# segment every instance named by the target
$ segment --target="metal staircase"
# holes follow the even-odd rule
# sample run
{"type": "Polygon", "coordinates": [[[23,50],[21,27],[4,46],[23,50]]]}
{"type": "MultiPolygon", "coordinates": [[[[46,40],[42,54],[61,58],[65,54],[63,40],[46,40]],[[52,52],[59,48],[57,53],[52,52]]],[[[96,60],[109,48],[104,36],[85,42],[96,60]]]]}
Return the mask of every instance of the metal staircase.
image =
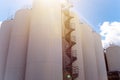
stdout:
{"type": "Polygon", "coordinates": [[[69,7],[67,10],[66,8],[63,12],[63,13],[67,19],[64,21],[64,34],[63,41],[64,41],[68,44],[62,44],[67,47],[63,47],[66,48],[62,50],[64,50],[63,53],[63,77],[64,75],[63,80],[74,80],[78,77],[79,73],[79,69],[78,66],[73,66],[73,64],[77,59],[76,51],[71,49],[73,48],[72,47],[77,43],[71,39],[71,35],[72,33],[75,29],[70,26],[70,22],[74,17],[70,15],[69,7]]]}

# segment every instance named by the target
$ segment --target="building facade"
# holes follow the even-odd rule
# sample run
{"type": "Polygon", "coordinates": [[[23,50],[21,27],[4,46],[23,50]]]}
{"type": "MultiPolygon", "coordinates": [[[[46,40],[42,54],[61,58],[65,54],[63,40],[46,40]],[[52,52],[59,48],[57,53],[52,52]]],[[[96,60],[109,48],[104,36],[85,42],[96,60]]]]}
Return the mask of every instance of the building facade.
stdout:
{"type": "Polygon", "coordinates": [[[65,7],[61,8],[61,5],[60,0],[35,0],[33,4],[33,8],[29,10],[28,9],[24,9],[17,11],[14,19],[3,22],[1,27],[0,34],[0,80],[107,80],[106,70],[105,65],[102,46],[100,36],[90,28],[90,26],[83,22],[83,23],[80,22],[78,16],[70,10],[70,7],[65,7]]]}

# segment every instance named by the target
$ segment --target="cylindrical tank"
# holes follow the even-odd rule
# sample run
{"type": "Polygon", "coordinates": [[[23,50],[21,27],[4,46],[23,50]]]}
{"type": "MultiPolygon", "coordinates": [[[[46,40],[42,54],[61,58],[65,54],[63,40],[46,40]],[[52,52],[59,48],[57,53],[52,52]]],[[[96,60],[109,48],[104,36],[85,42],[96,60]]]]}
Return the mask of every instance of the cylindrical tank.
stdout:
{"type": "Polygon", "coordinates": [[[107,75],[105,63],[104,55],[102,45],[101,39],[100,35],[99,35],[95,32],[93,32],[94,38],[95,48],[96,58],[98,69],[99,80],[107,80],[107,75]]]}
{"type": "Polygon", "coordinates": [[[61,26],[61,9],[60,0],[33,0],[35,1],[33,5],[32,12],[32,16],[31,20],[30,29],[29,43],[28,50],[27,62],[26,79],[24,80],[62,80],[62,49],[61,26]]]}
{"type": "Polygon", "coordinates": [[[96,57],[95,48],[94,43],[94,39],[93,35],[92,30],[87,24],[83,23],[82,25],[81,23],[79,27],[82,29],[80,29],[81,35],[80,34],[81,38],[82,50],[83,54],[84,68],[85,76],[85,80],[99,80],[98,75],[98,71],[96,57]]]}
{"type": "Polygon", "coordinates": [[[109,71],[120,71],[120,47],[118,46],[112,45],[106,49],[106,55],[108,66],[109,71]]]}
{"type": "Polygon", "coordinates": [[[73,56],[76,56],[77,58],[77,59],[73,64],[73,66],[77,67],[76,68],[76,72],[78,72],[79,76],[78,74],[78,78],[75,79],[78,80],[85,80],[84,66],[83,58],[82,47],[81,43],[82,44],[81,42],[81,38],[80,33],[81,35],[81,30],[79,22],[79,18],[78,17],[75,13],[71,12],[71,15],[74,17],[71,21],[71,27],[75,29],[76,30],[72,33],[72,37],[73,41],[77,42],[76,43],[73,47],[72,49],[75,50],[73,52],[73,56]]]}
{"type": "Polygon", "coordinates": [[[26,9],[21,10],[17,11],[16,16],[15,14],[14,24],[12,28],[10,43],[8,53],[6,68],[5,73],[4,80],[24,80],[25,75],[26,61],[27,52],[28,40],[29,27],[30,15],[30,11],[26,9]]]}
{"type": "Polygon", "coordinates": [[[8,52],[9,46],[9,42],[10,38],[11,30],[13,24],[13,20],[6,20],[8,21],[4,21],[1,26],[0,31],[0,80],[3,80],[5,69],[6,63],[8,52]]]}

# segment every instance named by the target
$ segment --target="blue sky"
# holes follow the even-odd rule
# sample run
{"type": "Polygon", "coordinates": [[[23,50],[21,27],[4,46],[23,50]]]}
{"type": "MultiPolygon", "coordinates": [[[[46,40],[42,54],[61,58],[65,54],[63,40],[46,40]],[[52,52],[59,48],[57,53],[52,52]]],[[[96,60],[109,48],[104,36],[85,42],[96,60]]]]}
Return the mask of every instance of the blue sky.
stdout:
{"type": "MultiPolygon", "coordinates": [[[[120,20],[120,0],[75,0],[77,1],[73,0],[75,4],[74,6],[79,16],[82,16],[85,20],[86,21],[93,27],[93,29],[97,31],[98,32],[100,32],[100,24],[101,26],[103,22],[108,21],[110,22],[117,21],[119,22],[120,20]]],[[[32,3],[32,0],[0,0],[0,21],[2,21],[8,18],[13,15],[14,15],[15,11],[18,9],[22,8],[26,5],[28,5],[32,3]]]]}
{"type": "Polygon", "coordinates": [[[103,22],[107,21],[111,22],[116,21],[120,21],[120,0],[80,0],[78,4],[77,2],[78,5],[76,5],[77,10],[80,15],[84,16],[84,17],[87,21],[87,23],[88,21],[90,25],[91,24],[96,31],[99,32],[99,27],[103,22]]]}
{"type": "MultiPolygon", "coordinates": [[[[110,44],[112,44],[120,46],[120,0],[70,0],[73,2],[74,6],[74,12],[75,10],[80,17],[80,18],[84,18],[82,19],[87,22],[96,32],[101,34],[102,38],[103,47],[105,47],[103,48],[109,47],[110,44]]],[[[0,0],[0,25],[1,23],[1,22],[9,18],[11,18],[11,16],[13,16],[16,11],[21,8],[25,8],[27,6],[32,4],[32,0],[0,0]]]]}
{"type": "Polygon", "coordinates": [[[28,5],[32,4],[32,0],[0,0],[0,21],[6,20],[8,18],[14,15],[15,11],[21,8],[23,8],[28,5]]]}

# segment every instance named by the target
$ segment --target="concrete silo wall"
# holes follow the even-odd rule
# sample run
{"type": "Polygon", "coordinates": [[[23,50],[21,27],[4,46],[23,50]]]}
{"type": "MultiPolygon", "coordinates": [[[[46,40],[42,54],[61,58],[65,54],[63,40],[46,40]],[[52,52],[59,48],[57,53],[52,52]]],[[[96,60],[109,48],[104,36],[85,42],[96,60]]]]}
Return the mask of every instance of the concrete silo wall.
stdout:
{"type": "Polygon", "coordinates": [[[96,55],[95,50],[94,41],[92,29],[87,25],[85,24],[80,24],[81,32],[81,38],[82,42],[81,40],[82,47],[83,57],[84,65],[85,79],[86,80],[99,80],[98,75],[98,71],[96,59],[96,55]]]}
{"type": "Polygon", "coordinates": [[[12,28],[10,43],[8,53],[7,62],[6,67],[4,80],[24,80],[25,74],[26,58],[27,55],[28,35],[30,15],[30,11],[26,9],[27,10],[21,10],[17,11],[16,16],[15,14],[14,24],[12,28]]]}
{"type": "MultiPolygon", "coordinates": [[[[73,46],[73,50],[77,51],[76,52],[75,55],[77,56],[77,60],[73,63],[73,66],[78,66],[79,70],[79,75],[77,79],[75,80],[85,80],[85,75],[84,68],[83,55],[82,49],[82,45],[81,40],[82,42],[81,38],[80,33],[81,35],[81,30],[79,21],[78,17],[75,13],[71,12],[71,15],[74,17],[71,21],[71,27],[74,28],[75,28],[75,30],[73,34],[72,32],[73,36],[73,41],[77,42],[76,43],[74,47],[73,46]]],[[[73,55],[74,55],[74,54],[73,53],[73,55]]]]}
{"type": "Polygon", "coordinates": [[[93,32],[94,38],[95,50],[96,54],[96,58],[98,69],[99,80],[107,80],[107,75],[105,63],[104,55],[102,46],[101,39],[100,35],[99,35],[95,32],[93,32]]]}
{"type": "Polygon", "coordinates": [[[13,20],[7,20],[9,21],[4,21],[1,26],[0,31],[0,80],[3,80],[5,69],[7,57],[8,53],[9,45],[10,38],[11,30],[13,24],[13,20]]]}
{"type": "Polygon", "coordinates": [[[112,45],[106,49],[106,54],[108,66],[109,71],[120,71],[120,47],[119,46],[115,46],[113,45],[112,47],[112,45]]]}
{"type": "Polygon", "coordinates": [[[76,43],[77,41],[76,45],[77,59],[76,64],[79,68],[79,76],[77,80],[85,80],[85,75],[84,68],[83,55],[82,48],[80,35],[77,34],[80,34],[80,29],[77,25],[76,30],[76,43]]]}
{"type": "Polygon", "coordinates": [[[62,80],[62,49],[61,28],[61,8],[59,0],[35,0],[35,2],[33,6],[31,22],[30,29],[29,44],[28,51],[27,62],[26,79],[24,80],[62,80]]]}

